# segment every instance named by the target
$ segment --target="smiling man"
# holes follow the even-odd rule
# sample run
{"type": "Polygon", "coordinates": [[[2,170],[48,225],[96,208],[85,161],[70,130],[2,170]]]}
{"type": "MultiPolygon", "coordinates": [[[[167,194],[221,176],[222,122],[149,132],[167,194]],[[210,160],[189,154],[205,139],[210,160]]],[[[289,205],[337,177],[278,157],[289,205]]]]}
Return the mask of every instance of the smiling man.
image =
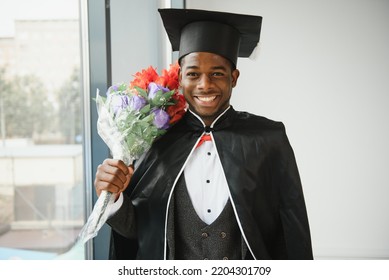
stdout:
{"type": "Polygon", "coordinates": [[[108,159],[97,169],[95,185],[98,194],[103,190],[119,193],[115,211],[107,222],[112,228],[111,258],[122,259],[313,259],[310,232],[302,188],[294,155],[282,123],[248,113],[235,111],[230,104],[231,93],[238,80],[237,57],[249,57],[258,42],[262,21],[262,17],[198,10],[163,9],[159,10],[174,50],[178,50],[180,67],[179,82],[189,108],[183,119],[171,128],[166,134],[156,141],[135,168],[125,166],[122,161],[108,159]]]}
{"type": "Polygon", "coordinates": [[[201,117],[206,126],[210,126],[215,119],[230,105],[230,101],[232,90],[235,86],[239,76],[239,71],[236,69],[231,69],[231,63],[226,59],[214,53],[202,52],[195,52],[189,54],[182,58],[180,63],[181,67],[179,78],[183,93],[189,105],[189,109],[194,113],[201,117]]]}

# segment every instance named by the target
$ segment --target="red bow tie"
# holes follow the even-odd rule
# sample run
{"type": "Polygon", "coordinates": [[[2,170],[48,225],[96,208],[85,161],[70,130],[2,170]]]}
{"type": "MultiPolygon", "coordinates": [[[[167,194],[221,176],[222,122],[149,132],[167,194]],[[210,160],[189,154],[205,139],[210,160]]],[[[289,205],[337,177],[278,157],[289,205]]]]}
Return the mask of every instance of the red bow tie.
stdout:
{"type": "Polygon", "coordinates": [[[200,140],[197,145],[196,148],[200,147],[205,141],[212,141],[212,138],[210,134],[204,134],[200,139],[200,140]]]}

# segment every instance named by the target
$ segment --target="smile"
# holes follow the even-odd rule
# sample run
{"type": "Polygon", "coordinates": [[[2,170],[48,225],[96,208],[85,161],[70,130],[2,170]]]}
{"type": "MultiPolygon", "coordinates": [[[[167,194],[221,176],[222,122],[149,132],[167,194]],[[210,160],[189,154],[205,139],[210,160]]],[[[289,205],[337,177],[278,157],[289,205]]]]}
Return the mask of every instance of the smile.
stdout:
{"type": "Polygon", "coordinates": [[[200,100],[202,102],[211,102],[215,100],[217,96],[196,96],[196,98],[200,100]]]}

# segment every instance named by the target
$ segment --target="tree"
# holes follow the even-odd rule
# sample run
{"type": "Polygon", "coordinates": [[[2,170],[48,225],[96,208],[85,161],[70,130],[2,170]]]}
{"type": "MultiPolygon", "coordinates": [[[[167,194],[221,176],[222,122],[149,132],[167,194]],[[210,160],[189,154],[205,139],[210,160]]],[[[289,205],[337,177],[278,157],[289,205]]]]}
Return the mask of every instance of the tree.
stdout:
{"type": "Polygon", "coordinates": [[[0,69],[0,99],[2,102],[3,107],[0,115],[3,120],[2,132],[4,130],[5,138],[32,138],[35,133],[41,134],[47,132],[52,126],[51,124],[54,110],[53,106],[50,102],[48,93],[39,79],[33,76],[17,76],[9,78],[7,77],[5,69],[0,69]]]}
{"type": "Polygon", "coordinates": [[[59,116],[59,127],[61,132],[65,138],[65,143],[70,144],[76,143],[78,137],[82,135],[83,116],[82,103],[83,105],[82,97],[82,93],[80,85],[80,71],[78,67],[75,67],[70,77],[60,88],[58,92],[59,116]]]}
{"type": "Polygon", "coordinates": [[[6,95],[10,93],[11,91],[11,84],[7,82],[5,75],[6,75],[6,72],[4,68],[0,68],[0,134],[3,141],[7,138],[6,121],[8,118],[5,108],[7,107],[8,103],[6,100],[6,95]]]}

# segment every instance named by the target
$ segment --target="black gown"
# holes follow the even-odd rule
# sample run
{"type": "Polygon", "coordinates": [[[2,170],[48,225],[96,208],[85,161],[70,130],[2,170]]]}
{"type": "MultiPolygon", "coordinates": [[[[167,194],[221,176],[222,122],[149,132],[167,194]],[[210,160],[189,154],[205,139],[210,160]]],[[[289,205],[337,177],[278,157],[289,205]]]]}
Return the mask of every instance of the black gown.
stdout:
{"type": "Polygon", "coordinates": [[[130,239],[118,233],[121,227],[130,227],[124,222],[110,223],[112,229],[110,252],[110,259],[166,259],[166,234],[168,205],[176,182],[183,171],[183,166],[199,138],[206,131],[211,131],[227,180],[238,221],[241,225],[242,233],[255,259],[313,259],[310,232],[303,192],[294,154],[287,137],[284,124],[244,112],[237,112],[231,106],[216,122],[212,128],[205,127],[197,116],[188,111],[185,116],[164,135],[156,141],[140,162],[125,193],[134,207],[137,236],[130,239]]]}

